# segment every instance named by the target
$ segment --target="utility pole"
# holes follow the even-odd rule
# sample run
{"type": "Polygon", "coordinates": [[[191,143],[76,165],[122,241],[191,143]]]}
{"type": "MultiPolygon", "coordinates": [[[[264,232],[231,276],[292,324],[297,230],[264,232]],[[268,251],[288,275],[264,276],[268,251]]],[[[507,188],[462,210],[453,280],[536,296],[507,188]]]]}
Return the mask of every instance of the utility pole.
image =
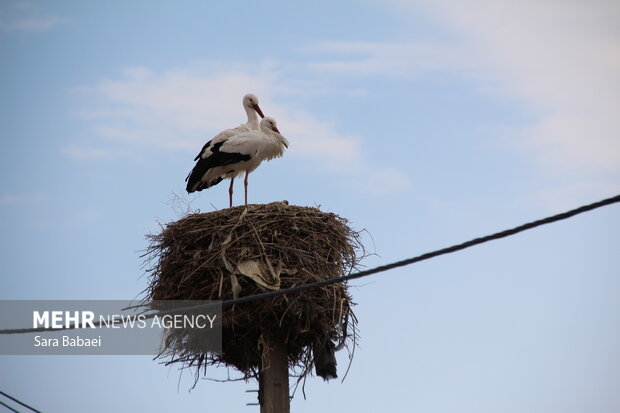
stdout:
{"type": "Polygon", "coordinates": [[[282,338],[277,336],[269,336],[266,341],[266,352],[259,378],[259,391],[260,413],[290,413],[289,385],[288,366],[288,356],[286,344],[282,338]]]}

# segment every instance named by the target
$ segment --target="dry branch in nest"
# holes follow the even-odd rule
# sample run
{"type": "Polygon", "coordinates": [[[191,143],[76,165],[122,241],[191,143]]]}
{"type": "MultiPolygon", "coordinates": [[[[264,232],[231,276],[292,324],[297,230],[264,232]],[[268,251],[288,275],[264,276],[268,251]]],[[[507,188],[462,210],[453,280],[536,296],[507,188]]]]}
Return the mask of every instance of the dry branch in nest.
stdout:
{"type": "MultiPolygon", "coordinates": [[[[240,206],[208,213],[196,213],[165,225],[161,233],[149,236],[151,243],[147,251],[150,264],[150,281],[147,300],[225,300],[347,275],[356,265],[362,248],[358,233],[349,228],[346,220],[332,213],[323,212],[316,208],[292,206],[283,201],[269,204],[240,206]]],[[[255,377],[260,368],[266,335],[277,334],[286,341],[289,365],[297,376],[304,377],[310,370],[317,349],[330,347],[354,349],[356,337],[356,319],[352,310],[353,303],[345,282],[267,299],[253,301],[224,309],[222,316],[222,353],[199,354],[170,345],[162,355],[168,364],[179,363],[184,367],[197,367],[197,374],[208,365],[223,365],[235,367],[247,378],[255,377]]]]}

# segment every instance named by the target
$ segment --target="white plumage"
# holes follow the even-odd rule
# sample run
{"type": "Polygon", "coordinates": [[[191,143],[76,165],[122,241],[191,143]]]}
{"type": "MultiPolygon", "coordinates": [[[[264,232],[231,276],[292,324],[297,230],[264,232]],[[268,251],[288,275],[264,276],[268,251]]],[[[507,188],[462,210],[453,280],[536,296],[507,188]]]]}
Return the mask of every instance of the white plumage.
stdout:
{"type": "Polygon", "coordinates": [[[206,158],[212,154],[211,150],[213,146],[237,134],[253,130],[258,130],[259,126],[259,122],[257,114],[264,119],[264,115],[258,103],[258,98],[254,94],[248,93],[243,97],[242,104],[247,116],[247,122],[238,126],[238,127],[225,130],[221,132],[205,144],[199,153],[194,159],[195,162],[200,158],[206,158]]]}
{"type": "Polygon", "coordinates": [[[190,193],[214,186],[226,178],[231,178],[229,193],[230,206],[232,207],[233,179],[245,172],[244,186],[245,190],[245,201],[247,205],[247,195],[248,175],[259,166],[263,160],[269,160],[282,155],[285,148],[288,148],[288,141],[280,134],[275,119],[266,116],[261,122],[258,130],[250,130],[234,134],[228,137],[218,138],[221,134],[206,144],[197,159],[197,163],[186,179],[187,183],[187,191],[190,193]],[[217,138],[218,142],[212,142],[217,138]]]}

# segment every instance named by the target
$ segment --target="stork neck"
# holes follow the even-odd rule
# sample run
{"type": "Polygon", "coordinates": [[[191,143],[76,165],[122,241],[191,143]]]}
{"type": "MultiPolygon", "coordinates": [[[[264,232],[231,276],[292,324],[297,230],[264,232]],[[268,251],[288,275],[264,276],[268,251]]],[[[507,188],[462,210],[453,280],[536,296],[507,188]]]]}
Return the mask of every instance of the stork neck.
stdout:
{"type": "Polygon", "coordinates": [[[252,129],[258,129],[258,122],[259,124],[257,112],[252,108],[250,107],[245,107],[245,109],[247,116],[247,121],[246,125],[252,129]]]}

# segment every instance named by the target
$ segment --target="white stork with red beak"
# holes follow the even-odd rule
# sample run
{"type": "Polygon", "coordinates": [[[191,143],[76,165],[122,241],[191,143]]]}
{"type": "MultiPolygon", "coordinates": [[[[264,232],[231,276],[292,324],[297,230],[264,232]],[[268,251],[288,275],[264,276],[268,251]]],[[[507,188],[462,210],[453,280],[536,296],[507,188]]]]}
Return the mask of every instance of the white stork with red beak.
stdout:
{"type": "Polygon", "coordinates": [[[247,122],[235,128],[228,129],[221,132],[205,144],[198,155],[194,159],[195,162],[200,158],[204,158],[210,155],[213,146],[237,134],[253,130],[258,130],[259,122],[257,114],[264,119],[264,115],[258,103],[258,97],[250,93],[244,96],[242,101],[244,110],[245,110],[247,117],[247,122]]]}
{"type": "MultiPolygon", "coordinates": [[[[259,126],[259,123],[257,114],[264,118],[264,115],[259,105],[257,96],[248,92],[243,98],[242,103],[247,116],[247,122],[238,126],[238,127],[227,129],[218,134],[204,145],[194,160],[205,159],[213,155],[213,148],[217,145],[219,145],[231,137],[238,134],[252,130],[257,130],[259,126]]],[[[234,178],[232,177],[229,190],[230,198],[230,204],[232,207],[232,197],[234,178]]],[[[187,188],[188,194],[189,193],[203,189],[192,188],[188,183],[187,188]]],[[[188,182],[191,173],[184,179],[188,182]]]]}
{"type": "MultiPolygon", "coordinates": [[[[270,117],[265,117],[261,120],[258,130],[249,130],[232,133],[228,130],[221,133],[205,144],[200,154],[195,158],[196,164],[186,179],[187,183],[186,190],[190,193],[214,186],[226,178],[231,178],[231,183],[229,189],[229,204],[232,208],[233,183],[235,178],[245,172],[244,186],[245,190],[245,202],[247,206],[247,197],[248,175],[259,166],[263,160],[270,160],[283,154],[285,148],[288,148],[288,141],[280,134],[275,120],[270,117]]],[[[249,119],[251,113],[246,109],[249,119]]],[[[245,126],[241,126],[232,130],[238,129],[245,126]]]]}

